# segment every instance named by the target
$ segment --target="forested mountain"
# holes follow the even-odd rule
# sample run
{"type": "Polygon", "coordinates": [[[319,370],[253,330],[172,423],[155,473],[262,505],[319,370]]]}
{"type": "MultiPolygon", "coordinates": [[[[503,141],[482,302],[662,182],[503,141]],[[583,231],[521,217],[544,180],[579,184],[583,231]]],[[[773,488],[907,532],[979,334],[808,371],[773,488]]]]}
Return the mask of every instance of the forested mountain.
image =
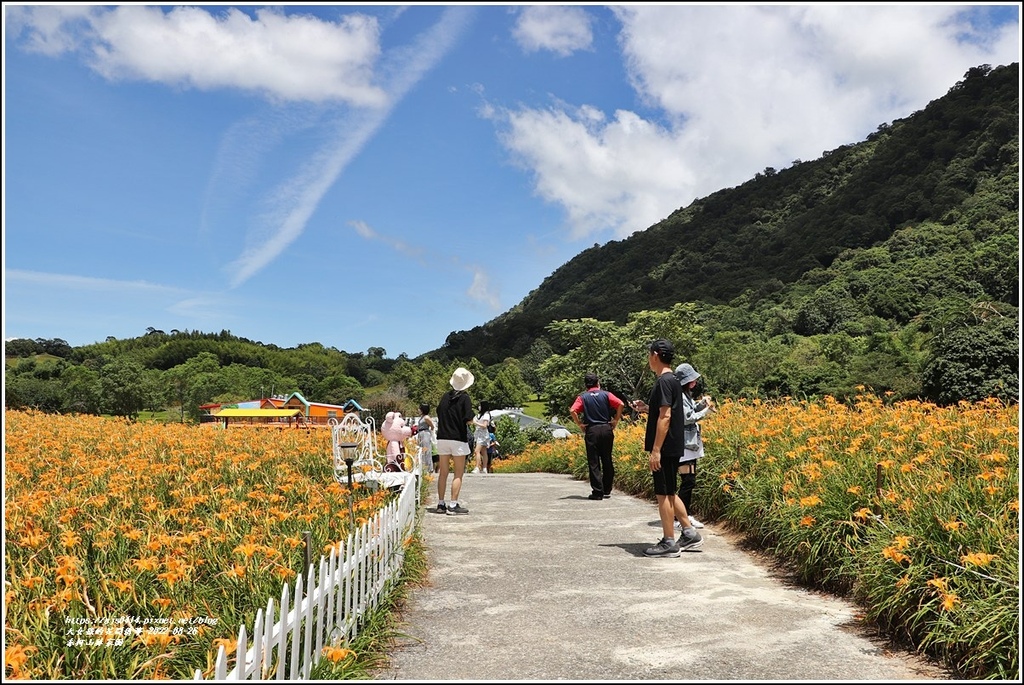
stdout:
{"type": "Polygon", "coordinates": [[[991,69],[987,64],[973,69],[944,96],[909,117],[882,125],[865,141],[831,150],[815,161],[797,161],[781,172],[770,168],[738,187],[720,190],[672,213],[664,220],[625,239],[589,248],[555,271],[515,307],[479,328],[450,333],[443,347],[425,355],[441,361],[475,356],[484,363],[528,355],[554,321],[583,318],[622,322],[639,310],[664,310],[679,302],[701,303],[704,323],[716,330],[746,331],[764,335],[848,333],[855,336],[880,331],[897,331],[913,322],[918,332],[929,333],[957,318],[1011,317],[1016,332],[1019,279],[1019,64],[991,69]]]}

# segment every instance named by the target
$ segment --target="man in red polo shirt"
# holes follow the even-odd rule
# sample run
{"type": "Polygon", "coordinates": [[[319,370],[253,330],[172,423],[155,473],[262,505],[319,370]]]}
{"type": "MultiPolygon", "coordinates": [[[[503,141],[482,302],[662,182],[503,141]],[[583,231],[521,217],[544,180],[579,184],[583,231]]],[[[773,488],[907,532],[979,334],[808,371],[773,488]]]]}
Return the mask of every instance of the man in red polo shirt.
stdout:
{"type": "Polygon", "coordinates": [[[571,415],[584,434],[586,451],[589,468],[589,478],[592,492],[587,499],[600,500],[609,497],[613,488],[614,474],[612,455],[614,439],[614,430],[621,418],[624,404],[618,397],[600,388],[598,376],[593,373],[587,373],[584,379],[586,390],[577,397],[570,410],[571,415]]]}

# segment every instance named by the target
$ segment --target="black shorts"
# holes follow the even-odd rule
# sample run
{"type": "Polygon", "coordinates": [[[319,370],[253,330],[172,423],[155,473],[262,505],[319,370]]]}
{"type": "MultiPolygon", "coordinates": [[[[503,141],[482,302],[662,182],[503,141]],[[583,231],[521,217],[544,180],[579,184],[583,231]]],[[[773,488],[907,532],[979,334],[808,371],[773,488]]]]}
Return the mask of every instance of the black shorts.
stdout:
{"type": "Polygon", "coordinates": [[[660,495],[670,496],[677,494],[677,475],[679,455],[668,457],[663,455],[661,459],[661,470],[652,472],[654,484],[654,495],[660,495]]]}

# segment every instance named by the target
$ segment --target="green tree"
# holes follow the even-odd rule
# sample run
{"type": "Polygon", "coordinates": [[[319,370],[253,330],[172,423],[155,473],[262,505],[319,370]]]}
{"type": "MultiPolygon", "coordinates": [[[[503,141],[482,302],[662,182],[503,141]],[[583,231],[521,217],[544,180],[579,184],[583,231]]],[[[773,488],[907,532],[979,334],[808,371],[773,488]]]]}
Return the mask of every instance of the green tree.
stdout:
{"type": "Polygon", "coordinates": [[[796,332],[803,335],[827,334],[841,330],[844,324],[860,316],[858,308],[845,283],[839,280],[821,286],[810,298],[805,300],[797,313],[795,324],[796,332]]]}
{"type": "Polygon", "coordinates": [[[314,396],[318,401],[330,404],[342,405],[350,399],[358,401],[363,399],[363,389],[356,379],[345,374],[337,373],[325,378],[316,384],[314,396]]]}
{"type": "Polygon", "coordinates": [[[933,343],[931,356],[924,371],[924,393],[928,399],[941,404],[950,404],[963,399],[974,401],[992,397],[1008,402],[1019,402],[1019,361],[1020,339],[1018,317],[992,316],[976,325],[962,326],[940,337],[933,343]]]}
{"type": "Polygon", "coordinates": [[[510,358],[504,362],[496,373],[487,398],[491,406],[495,408],[510,407],[522,407],[529,398],[530,388],[523,379],[518,362],[514,359],[510,358]]]}
{"type": "Polygon", "coordinates": [[[166,371],[163,376],[167,395],[171,402],[178,406],[180,419],[184,423],[186,416],[194,420],[199,420],[199,406],[212,400],[224,386],[220,373],[221,369],[218,357],[211,352],[202,352],[189,360],[166,371]]]}
{"type": "Polygon", "coordinates": [[[778,376],[778,368],[788,351],[781,338],[766,339],[759,334],[743,331],[723,331],[714,334],[703,346],[695,358],[694,364],[705,380],[705,387],[713,396],[736,397],[755,397],[764,395],[770,379],[778,376]]]}
{"type": "Polygon", "coordinates": [[[134,420],[140,411],[147,406],[152,389],[146,381],[142,365],[133,360],[125,358],[117,358],[102,367],[99,373],[102,406],[105,412],[134,420]]]}
{"type": "Polygon", "coordinates": [[[25,409],[30,408],[49,413],[59,412],[63,403],[63,394],[61,385],[58,380],[41,378],[31,374],[18,374],[8,371],[5,377],[5,406],[14,409],[25,409]]]}
{"type": "Polygon", "coordinates": [[[546,338],[542,337],[532,342],[528,353],[522,358],[521,371],[524,380],[531,390],[534,396],[539,399],[544,391],[544,381],[540,371],[541,364],[553,354],[553,350],[546,338]]]}
{"type": "Polygon", "coordinates": [[[5,341],[5,355],[7,358],[18,357],[29,357],[43,353],[44,349],[43,345],[33,340],[21,338],[5,341]]]}
{"type": "Polygon", "coordinates": [[[446,370],[437,360],[427,358],[418,364],[405,360],[398,362],[393,368],[389,378],[392,385],[402,384],[406,388],[409,399],[418,406],[421,403],[427,403],[433,412],[443,394],[449,388],[448,381],[452,372],[446,370]]]}
{"type": "Polygon", "coordinates": [[[69,365],[63,371],[60,378],[63,392],[63,400],[61,411],[67,413],[99,414],[101,405],[101,389],[99,373],[82,365],[69,365]]]}
{"type": "Polygon", "coordinates": [[[229,396],[230,401],[241,401],[269,397],[279,390],[296,386],[295,382],[268,368],[263,368],[237,363],[233,363],[225,367],[221,366],[218,372],[222,380],[223,386],[222,393],[229,396]]]}

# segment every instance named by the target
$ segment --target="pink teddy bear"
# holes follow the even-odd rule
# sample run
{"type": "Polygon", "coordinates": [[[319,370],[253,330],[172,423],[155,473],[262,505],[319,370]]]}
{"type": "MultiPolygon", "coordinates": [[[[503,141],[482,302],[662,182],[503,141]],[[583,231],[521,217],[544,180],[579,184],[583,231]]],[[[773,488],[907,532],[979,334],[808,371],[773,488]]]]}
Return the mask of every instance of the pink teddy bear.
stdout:
{"type": "Polygon", "coordinates": [[[416,432],[407,425],[400,412],[388,412],[381,427],[381,434],[387,440],[386,451],[387,462],[385,466],[385,471],[404,471],[404,441],[416,432]]]}

